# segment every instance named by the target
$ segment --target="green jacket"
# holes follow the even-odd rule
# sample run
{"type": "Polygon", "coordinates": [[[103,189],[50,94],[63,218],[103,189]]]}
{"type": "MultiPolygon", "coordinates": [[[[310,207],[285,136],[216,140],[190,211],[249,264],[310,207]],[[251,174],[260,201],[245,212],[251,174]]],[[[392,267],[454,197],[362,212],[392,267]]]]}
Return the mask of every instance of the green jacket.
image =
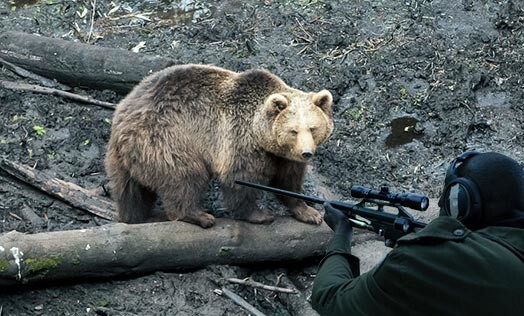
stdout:
{"type": "Polygon", "coordinates": [[[359,260],[350,254],[350,248],[344,236],[335,236],[329,245],[326,257],[322,260],[314,283],[312,295],[312,306],[322,315],[441,315],[524,315],[524,229],[504,227],[489,227],[475,231],[469,230],[458,221],[448,217],[438,217],[422,230],[405,236],[398,240],[397,246],[386,256],[384,260],[370,271],[359,276],[358,268],[359,260]]]}

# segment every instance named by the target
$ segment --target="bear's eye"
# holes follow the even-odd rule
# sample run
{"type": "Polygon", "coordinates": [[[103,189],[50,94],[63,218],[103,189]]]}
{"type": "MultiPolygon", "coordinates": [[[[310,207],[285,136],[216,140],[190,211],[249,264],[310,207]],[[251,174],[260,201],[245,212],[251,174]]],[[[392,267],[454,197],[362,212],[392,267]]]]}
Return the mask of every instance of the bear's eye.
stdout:
{"type": "Polygon", "coordinates": [[[312,127],[311,129],[310,127],[310,132],[313,133],[318,129],[316,127],[312,127]]]}
{"type": "Polygon", "coordinates": [[[290,132],[292,136],[295,136],[299,133],[297,131],[293,130],[290,132]]]}

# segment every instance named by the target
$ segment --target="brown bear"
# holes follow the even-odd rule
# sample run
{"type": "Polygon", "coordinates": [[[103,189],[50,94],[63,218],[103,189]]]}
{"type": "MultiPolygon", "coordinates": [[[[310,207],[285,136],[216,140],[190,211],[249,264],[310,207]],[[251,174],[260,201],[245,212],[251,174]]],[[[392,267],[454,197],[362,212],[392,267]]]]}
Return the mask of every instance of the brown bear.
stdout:
{"type": "MultiPolygon", "coordinates": [[[[317,146],[329,137],[334,127],[331,113],[332,95],[326,89],[316,93],[305,92],[289,87],[280,78],[265,70],[251,70],[239,73],[208,65],[177,65],[152,74],[135,87],[117,106],[112,123],[112,130],[105,161],[106,170],[110,180],[113,198],[117,201],[120,221],[131,223],[145,222],[150,216],[157,194],[161,197],[168,218],[197,224],[205,228],[214,225],[214,216],[205,212],[200,203],[201,195],[208,189],[210,180],[216,177],[220,180],[226,205],[240,219],[255,223],[270,223],[273,219],[271,212],[257,206],[257,190],[237,185],[233,181],[238,179],[265,184],[297,192],[301,191],[307,163],[311,161],[317,146]]],[[[308,223],[321,224],[321,214],[298,199],[277,196],[298,220],[308,223]]]]}

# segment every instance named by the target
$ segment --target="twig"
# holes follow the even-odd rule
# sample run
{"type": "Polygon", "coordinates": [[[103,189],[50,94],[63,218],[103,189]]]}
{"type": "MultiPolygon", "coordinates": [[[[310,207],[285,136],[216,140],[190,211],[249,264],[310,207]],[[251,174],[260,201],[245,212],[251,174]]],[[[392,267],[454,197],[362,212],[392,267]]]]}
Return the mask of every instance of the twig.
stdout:
{"type": "Polygon", "coordinates": [[[23,221],[23,219],[19,216],[11,212],[7,213],[14,218],[18,220],[23,221]]]}
{"type": "Polygon", "coordinates": [[[54,88],[58,88],[62,90],[72,90],[69,86],[64,85],[55,81],[39,75],[20,67],[5,60],[0,57],[0,62],[5,67],[13,72],[23,78],[27,78],[35,80],[40,82],[44,86],[54,88]]]}
{"type": "Polygon", "coordinates": [[[20,165],[5,159],[0,159],[0,169],[21,181],[24,182],[49,195],[65,202],[76,208],[108,220],[116,220],[117,216],[112,201],[102,197],[96,197],[94,191],[88,190],[73,183],[52,177],[43,172],[31,168],[23,165],[20,165]]]}
{"type": "Polygon", "coordinates": [[[91,37],[91,36],[93,32],[94,23],[94,19],[96,11],[96,0],[94,0],[91,2],[92,6],[92,13],[90,21],[90,29],[88,35],[87,42],[89,45],[91,37]]]}
{"type": "Polygon", "coordinates": [[[242,298],[236,294],[229,290],[225,288],[220,289],[222,290],[216,289],[214,292],[219,295],[223,294],[229,298],[235,303],[245,309],[251,314],[255,315],[256,316],[265,316],[265,315],[242,298]]]}
{"type": "Polygon", "coordinates": [[[274,286],[267,285],[254,281],[249,278],[243,279],[232,278],[228,278],[227,281],[233,283],[245,285],[263,289],[271,291],[286,293],[293,294],[298,294],[298,291],[295,289],[285,288],[274,286]]]}
{"type": "Polygon", "coordinates": [[[84,96],[52,88],[39,86],[37,85],[0,80],[0,86],[8,89],[17,90],[22,90],[29,91],[37,93],[45,94],[49,94],[66,98],[85,103],[92,104],[106,108],[115,110],[116,104],[108,102],[97,100],[92,98],[88,96],[84,96]]]}

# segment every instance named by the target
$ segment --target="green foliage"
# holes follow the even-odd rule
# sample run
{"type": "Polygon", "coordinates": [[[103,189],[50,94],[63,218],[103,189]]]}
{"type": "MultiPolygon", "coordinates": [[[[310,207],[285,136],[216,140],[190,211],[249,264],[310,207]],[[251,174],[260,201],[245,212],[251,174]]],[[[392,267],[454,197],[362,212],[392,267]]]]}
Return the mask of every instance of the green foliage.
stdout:
{"type": "Polygon", "coordinates": [[[404,98],[405,100],[408,94],[407,89],[403,87],[403,88],[400,89],[399,93],[400,99],[404,100],[404,98]]]}
{"type": "Polygon", "coordinates": [[[11,122],[16,122],[20,120],[25,120],[26,118],[24,116],[14,115],[11,120],[13,121],[11,122]]]}
{"type": "Polygon", "coordinates": [[[44,127],[38,125],[34,125],[33,128],[34,133],[38,136],[42,136],[45,135],[46,131],[45,131],[44,127]]]}
{"type": "Polygon", "coordinates": [[[361,108],[351,108],[345,111],[343,115],[346,119],[351,119],[358,122],[361,118],[365,111],[365,107],[363,106],[359,107],[361,108]]]}

